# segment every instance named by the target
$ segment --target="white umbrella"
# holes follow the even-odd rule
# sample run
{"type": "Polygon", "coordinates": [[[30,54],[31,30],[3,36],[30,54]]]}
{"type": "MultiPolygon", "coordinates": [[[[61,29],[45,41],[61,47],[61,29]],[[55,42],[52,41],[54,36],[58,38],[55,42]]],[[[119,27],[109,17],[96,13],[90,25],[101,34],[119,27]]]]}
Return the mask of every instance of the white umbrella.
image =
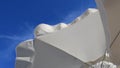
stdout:
{"type": "MultiPolygon", "coordinates": [[[[118,33],[120,29],[119,21],[120,19],[118,19],[119,15],[118,9],[118,11],[115,11],[120,7],[115,8],[111,8],[111,7],[115,7],[119,5],[120,2],[117,0],[113,2],[119,2],[115,4],[117,5],[111,6],[108,4],[114,1],[110,0],[111,1],[105,0],[105,9],[101,0],[96,0],[100,12],[100,14],[98,10],[94,9],[90,9],[84,14],[76,19],[73,23],[68,25],[64,24],[64,23],[53,26],[52,26],[45,24],[39,25],[35,31],[36,37],[36,38],[34,41],[34,45],[35,51],[34,56],[32,59],[32,66],[30,67],[36,68],[40,67],[45,68],[67,68],[75,68],[84,67],[86,68],[84,63],[88,62],[94,61],[98,59],[104,55],[107,47],[108,51],[110,50],[110,36],[108,30],[110,28],[106,27],[109,25],[107,24],[112,24],[112,26],[110,25],[111,28],[112,40],[113,41],[118,33]],[[112,14],[111,12],[115,12],[117,15],[112,14]],[[106,12],[107,10],[108,15],[107,17],[106,12]],[[71,58],[77,58],[75,59],[71,60],[73,59],[71,58]],[[115,22],[115,24],[112,23],[115,22]],[[113,25],[114,28],[112,28],[113,25]],[[81,61],[85,62],[83,63],[81,61]],[[113,9],[115,10],[112,10],[113,9]],[[64,28],[66,29],[63,29],[64,28]],[[115,30],[116,29],[118,30],[115,30]],[[55,64],[57,65],[54,65],[55,64]]],[[[95,65],[93,65],[95,68],[99,68],[101,64],[108,66],[111,65],[111,67],[116,67],[114,64],[103,61],[104,62],[99,62],[95,65]]],[[[20,60],[28,61],[30,56],[20,57],[18,55],[17,59],[20,60]]],[[[115,42],[118,43],[119,43],[119,41],[115,42]]],[[[113,50],[115,49],[114,47],[113,50]]],[[[114,55],[116,55],[115,53],[114,55]]]]}

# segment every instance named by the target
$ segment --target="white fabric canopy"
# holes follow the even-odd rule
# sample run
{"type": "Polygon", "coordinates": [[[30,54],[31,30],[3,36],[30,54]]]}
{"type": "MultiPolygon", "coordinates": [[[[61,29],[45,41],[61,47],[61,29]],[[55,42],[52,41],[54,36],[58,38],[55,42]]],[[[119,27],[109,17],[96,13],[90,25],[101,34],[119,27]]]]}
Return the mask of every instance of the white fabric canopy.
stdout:
{"type": "Polygon", "coordinates": [[[93,61],[101,57],[105,53],[106,45],[105,33],[104,31],[103,24],[100,17],[99,11],[91,12],[89,10],[84,14],[86,15],[83,19],[78,21],[75,23],[71,25],[67,28],[50,34],[42,35],[44,36],[39,36],[38,38],[43,41],[66,52],[71,55],[85,62],[93,61]]]}

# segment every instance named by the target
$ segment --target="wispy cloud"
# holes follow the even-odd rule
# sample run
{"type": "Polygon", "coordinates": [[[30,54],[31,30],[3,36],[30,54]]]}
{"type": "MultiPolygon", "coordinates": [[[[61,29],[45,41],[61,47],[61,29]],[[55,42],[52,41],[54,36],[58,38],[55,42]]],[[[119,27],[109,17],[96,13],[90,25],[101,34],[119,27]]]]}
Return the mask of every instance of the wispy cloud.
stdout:
{"type": "MultiPolygon", "coordinates": [[[[25,22],[23,26],[20,26],[20,28],[22,28],[23,35],[21,32],[21,36],[19,32],[19,35],[0,35],[0,39],[4,39],[15,40],[15,43],[17,41],[29,39],[29,38],[33,38],[33,33],[34,29],[33,26],[29,25],[26,21],[26,24],[25,22]]],[[[19,31],[19,28],[18,29],[19,31]]]]}
{"type": "Polygon", "coordinates": [[[0,35],[0,38],[12,40],[20,40],[21,38],[17,36],[10,36],[4,35],[0,35]]]}

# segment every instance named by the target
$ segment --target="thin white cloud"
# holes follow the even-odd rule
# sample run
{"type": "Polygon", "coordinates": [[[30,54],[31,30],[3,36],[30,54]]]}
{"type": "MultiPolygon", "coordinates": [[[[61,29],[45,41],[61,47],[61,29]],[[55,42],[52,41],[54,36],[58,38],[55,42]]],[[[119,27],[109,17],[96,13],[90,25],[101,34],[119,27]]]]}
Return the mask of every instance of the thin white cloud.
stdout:
{"type": "Polygon", "coordinates": [[[16,36],[10,36],[4,35],[0,35],[0,38],[13,40],[20,40],[20,37],[16,36]]]}
{"type": "MultiPolygon", "coordinates": [[[[0,39],[5,39],[12,40],[16,42],[18,41],[22,41],[33,38],[33,31],[34,29],[32,25],[31,25],[27,22],[25,22],[24,25],[20,26],[21,29],[22,27],[22,33],[21,33],[18,35],[0,35],[0,39]]],[[[18,29],[19,30],[19,26],[18,29]]]]}

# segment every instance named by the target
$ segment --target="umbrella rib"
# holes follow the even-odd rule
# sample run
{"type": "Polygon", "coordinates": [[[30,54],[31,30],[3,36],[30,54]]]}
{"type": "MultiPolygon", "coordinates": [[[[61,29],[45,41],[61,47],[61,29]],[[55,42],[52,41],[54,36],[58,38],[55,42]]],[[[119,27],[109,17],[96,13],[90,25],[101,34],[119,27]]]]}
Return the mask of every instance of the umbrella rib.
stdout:
{"type": "Polygon", "coordinates": [[[119,31],[110,45],[110,49],[112,47],[115,41],[116,41],[120,34],[120,29],[119,31]]]}

